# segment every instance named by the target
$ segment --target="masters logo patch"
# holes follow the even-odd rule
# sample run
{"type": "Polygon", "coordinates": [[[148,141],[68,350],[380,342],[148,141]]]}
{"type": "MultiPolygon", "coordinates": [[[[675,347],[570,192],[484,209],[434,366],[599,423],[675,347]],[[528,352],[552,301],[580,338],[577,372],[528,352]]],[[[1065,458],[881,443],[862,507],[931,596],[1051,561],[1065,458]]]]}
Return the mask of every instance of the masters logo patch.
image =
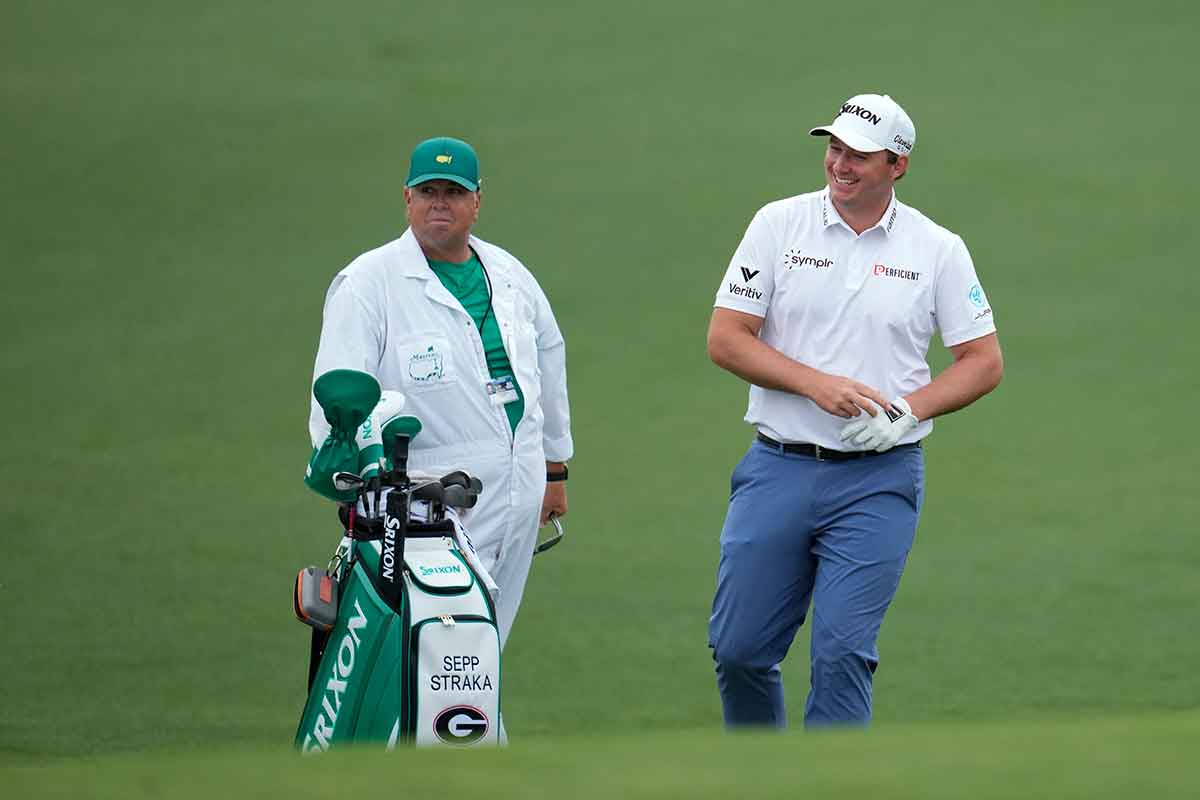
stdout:
{"type": "Polygon", "coordinates": [[[413,354],[410,358],[408,368],[410,378],[417,382],[429,382],[440,380],[444,375],[444,365],[442,356],[431,344],[426,351],[413,354]]]}

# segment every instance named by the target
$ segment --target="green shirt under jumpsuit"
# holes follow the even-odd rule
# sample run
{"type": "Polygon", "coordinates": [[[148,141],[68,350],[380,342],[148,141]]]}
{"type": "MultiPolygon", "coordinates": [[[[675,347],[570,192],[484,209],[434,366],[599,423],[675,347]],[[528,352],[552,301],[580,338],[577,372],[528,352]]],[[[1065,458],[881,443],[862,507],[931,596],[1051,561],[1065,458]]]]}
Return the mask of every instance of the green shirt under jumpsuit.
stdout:
{"type": "Polygon", "coordinates": [[[473,320],[481,338],[490,375],[493,380],[511,376],[517,393],[517,399],[504,405],[511,429],[515,430],[524,412],[524,395],[514,373],[501,336],[498,323],[491,307],[491,294],[483,266],[473,249],[469,259],[463,263],[457,263],[428,260],[429,266],[447,290],[457,299],[473,320]]]}

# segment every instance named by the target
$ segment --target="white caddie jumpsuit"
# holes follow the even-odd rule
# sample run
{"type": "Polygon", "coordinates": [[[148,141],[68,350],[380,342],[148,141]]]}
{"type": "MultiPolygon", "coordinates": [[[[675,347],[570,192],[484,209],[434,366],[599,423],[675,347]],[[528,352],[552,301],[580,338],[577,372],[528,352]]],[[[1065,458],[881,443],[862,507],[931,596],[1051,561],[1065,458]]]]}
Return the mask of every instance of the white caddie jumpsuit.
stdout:
{"type": "MultiPolygon", "coordinates": [[[[543,291],[529,271],[510,253],[472,236],[470,242],[491,279],[493,309],[511,365],[524,394],[525,413],[513,433],[503,406],[493,404],[485,388],[490,378],[482,342],[473,320],[433,273],[410,228],[398,239],[360,256],[335,276],[326,297],[314,379],[332,369],[356,369],[375,375],[383,389],[405,393],[404,413],[417,417],[423,425],[410,450],[409,471],[439,474],[462,468],[483,480],[478,505],[461,515],[479,555],[501,590],[496,609],[502,647],[512,627],[529,571],[545,487],[546,461],[567,461],[572,455],[563,337],[543,291]]],[[[314,447],[319,447],[330,431],[320,406],[312,400],[309,428],[314,447]]]]}

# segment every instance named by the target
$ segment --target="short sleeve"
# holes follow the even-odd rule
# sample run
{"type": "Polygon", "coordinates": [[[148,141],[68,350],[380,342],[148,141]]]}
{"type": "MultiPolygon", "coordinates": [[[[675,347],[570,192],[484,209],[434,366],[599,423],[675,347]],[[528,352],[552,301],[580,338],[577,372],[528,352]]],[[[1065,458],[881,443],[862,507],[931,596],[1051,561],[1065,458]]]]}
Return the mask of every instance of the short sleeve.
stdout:
{"type": "Polygon", "coordinates": [[[717,293],[714,305],[762,317],[766,316],[774,289],[773,255],[776,251],[774,236],[765,213],[761,209],[753,218],[731,260],[717,293]]]}
{"type": "Polygon", "coordinates": [[[935,296],[935,315],[944,346],[951,347],[996,332],[992,308],[980,282],[970,255],[965,244],[960,237],[955,236],[952,244],[939,270],[935,296]]]}

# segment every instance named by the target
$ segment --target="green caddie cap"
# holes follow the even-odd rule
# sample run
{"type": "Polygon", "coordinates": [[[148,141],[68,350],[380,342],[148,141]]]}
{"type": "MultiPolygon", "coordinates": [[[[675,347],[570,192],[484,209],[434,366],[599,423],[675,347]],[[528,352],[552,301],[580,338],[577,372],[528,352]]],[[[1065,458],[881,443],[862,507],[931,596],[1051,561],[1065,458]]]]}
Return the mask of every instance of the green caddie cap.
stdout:
{"type": "Polygon", "coordinates": [[[473,148],[464,141],[449,137],[436,137],[424,141],[417,145],[412,154],[408,176],[405,186],[410,187],[432,180],[443,179],[455,182],[471,191],[477,191],[480,184],[478,158],[473,148]]]}

